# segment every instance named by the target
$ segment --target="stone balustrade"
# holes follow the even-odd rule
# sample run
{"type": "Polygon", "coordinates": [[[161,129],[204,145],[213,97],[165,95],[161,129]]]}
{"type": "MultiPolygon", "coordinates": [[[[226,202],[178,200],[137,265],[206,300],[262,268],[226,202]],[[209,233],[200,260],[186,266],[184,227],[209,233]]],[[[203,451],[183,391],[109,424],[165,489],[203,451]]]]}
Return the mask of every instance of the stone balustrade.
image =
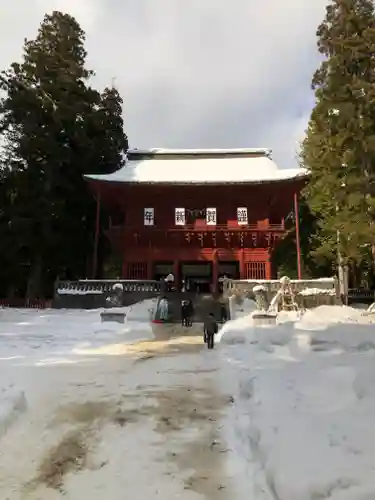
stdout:
{"type": "MultiPolygon", "coordinates": [[[[338,304],[339,300],[338,280],[334,277],[330,278],[325,278],[305,280],[290,280],[290,285],[293,292],[300,307],[310,308],[325,304],[329,305],[338,304]]],[[[226,298],[235,297],[240,301],[246,298],[255,298],[253,288],[258,285],[261,285],[265,292],[266,301],[270,303],[280,288],[281,284],[280,280],[239,280],[225,279],[223,282],[223,293],[226,298]]]]}
{"type": "MultiPolygon", "coordinates": [[[[235,280],[227,278],[223,280],[223,289],[225,294],[232,295],[237,292],[245,294],[248,293],[252,293],[254,286],[258,285],[262,285],[269,293],[276,294],[280,287],[280,280],[235,280]]],[[[336,277],[326,278],[303,280],[290,280],[290,284],[293,291],[296,294],[308,289],[314,290],[337,291],[338,284],[336,277]]]]}
{"type": "Polygon", "coordinates": [[[106,279],[100,280],[94,280],[86,279],[88,280],[66,281],[57,281],[55,290],[58,295],[74,295],[103,294],[112,292],[115,285],[121,285],[124,292],[159,292],[162,284],[158,281],[152,280],[125,280],[121,279],[113,280],[106,279]]]}
{"type": "Polygon", "coordinates": [[[80,308],[89,309],[115,306],[127,306],[141,300],[154,297],[161,291],[161,282],[153,280],[132,280],[114,279],[95,280],[85,279],[87,280],[67,281],[58,281],[55,285],[55,292],[54,296],[53,307],[60,308],[80,308]],[[115,301],[110,300],[116,297],[115,301]]]}

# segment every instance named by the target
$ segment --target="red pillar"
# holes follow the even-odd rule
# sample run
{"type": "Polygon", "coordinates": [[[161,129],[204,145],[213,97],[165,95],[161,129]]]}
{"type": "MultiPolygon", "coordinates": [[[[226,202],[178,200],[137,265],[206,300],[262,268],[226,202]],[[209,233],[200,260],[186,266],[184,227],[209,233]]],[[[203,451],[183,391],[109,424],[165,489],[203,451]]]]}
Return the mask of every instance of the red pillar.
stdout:
{"type": "Polygon", "coordinates": [[[99,187],[97,192],[96,203],[97,201],[96,208],[96,212],[95,235],[94,244],[93,261],[93,265],[92,278],[94,279],[97,277],[98,259],[99,233],[100,235],[100,216],[101,202],[101,198],[100,187],[99,187]]]}
{"type": "Polygon", "coordinates": [[[242,249],[241,248],[239,257],[240,273],[240,279],[246,279],[245,261],[244,256],[244,249],[242,249]]]}
{"type": "Polygon", "coordinates": [[[298,198],[297,193],[295,193],[294,196],[294,209],[295,215],[296,235],[296,239],[297,261],[297,267],[298,279],[301,280],[302,278],[301,258],[300,237],[299,211],[298,198]]]}
{"type": "Polygon", "coordinates": [[[266,271],[266,279],[268,280],[272,279],[272,267],[270,259],[270,257],[267,258],[265,269],[266,271]]]}
{"type": "Polygon", "coordinates": [[[217,251],[214,251],[213,253],[212,268],[212,277],[213,281],[212,286],[212,293],[216,293],[218,288],[218,255],[217,251]]]}

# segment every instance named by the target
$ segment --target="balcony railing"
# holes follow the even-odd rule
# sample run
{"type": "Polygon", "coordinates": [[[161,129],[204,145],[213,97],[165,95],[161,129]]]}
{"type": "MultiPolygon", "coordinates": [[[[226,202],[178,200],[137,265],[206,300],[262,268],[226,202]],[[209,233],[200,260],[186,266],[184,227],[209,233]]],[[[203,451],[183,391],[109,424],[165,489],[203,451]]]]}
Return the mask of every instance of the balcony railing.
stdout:
{"type": "Polygon", "coordinates": [[[224,224],[210,225],[204,224],[200,225],[194,224],[189,224],[182,226],[172,226],[167,230],[176,231],[218,231],[222,232],[231,231],[284,231],[284,224],[270,224],[266,226],[261,226],[257,224],[240,225],[234,224],[224,224]]]}
{"type": "Polygon", "coordinates": [[[270,224],[263,226],[257,224],[241,225],[227,225],[223,224],[213,225],[205,225],[187,224],[183,226],[168,226],[162,227],[155,224],[154,226],[136,226],[132,225],[118,226],[110,226],[109,230],[121,230],[130,231],[134,233],[139,231],[140,229],[152,232],[159,231],[166,232],[242,232],[246,231],[259,232],[285,232],[285,226],[282,222],[281,224],[270,224]]]}

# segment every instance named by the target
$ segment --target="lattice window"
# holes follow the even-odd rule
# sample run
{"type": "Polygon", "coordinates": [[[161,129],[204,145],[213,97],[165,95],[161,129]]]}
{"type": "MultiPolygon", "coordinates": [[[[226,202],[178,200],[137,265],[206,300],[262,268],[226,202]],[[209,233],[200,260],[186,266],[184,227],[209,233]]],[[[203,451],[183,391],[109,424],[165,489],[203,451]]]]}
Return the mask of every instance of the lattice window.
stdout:
{"type": "Polygon", "coordinates": [[[147,279],[147,263],[145,262],[131,262],[127,264],[127,274],[126,278],[128,279],[143,280],[147,279]]]}
{"type": "Polygon", "coordinates": [[[266,263],[264,262],[250,262],[245,264],[246,279],[252,279],[259,280],[266,279],[266,263]]]}

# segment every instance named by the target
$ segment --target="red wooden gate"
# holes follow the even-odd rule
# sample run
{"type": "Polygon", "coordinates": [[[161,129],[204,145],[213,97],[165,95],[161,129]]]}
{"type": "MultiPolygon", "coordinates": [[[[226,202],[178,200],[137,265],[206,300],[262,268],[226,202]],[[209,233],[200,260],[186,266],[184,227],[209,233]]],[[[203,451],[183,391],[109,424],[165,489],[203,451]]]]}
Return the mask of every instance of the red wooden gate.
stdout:
{"type": "Polygon", "coordinates": [[[147,278],[147,263],[145,262],[129,262],[126,266],[126,274],[125,278],[127,279],[142,280],[146,280],[147,278]]]}
{"type": "Polygon", "coordinates": [[[248,279],[261,280],[266,279],[266,263],[264,262],[249,262],[245,264],[246,279],[248,279]]]}

